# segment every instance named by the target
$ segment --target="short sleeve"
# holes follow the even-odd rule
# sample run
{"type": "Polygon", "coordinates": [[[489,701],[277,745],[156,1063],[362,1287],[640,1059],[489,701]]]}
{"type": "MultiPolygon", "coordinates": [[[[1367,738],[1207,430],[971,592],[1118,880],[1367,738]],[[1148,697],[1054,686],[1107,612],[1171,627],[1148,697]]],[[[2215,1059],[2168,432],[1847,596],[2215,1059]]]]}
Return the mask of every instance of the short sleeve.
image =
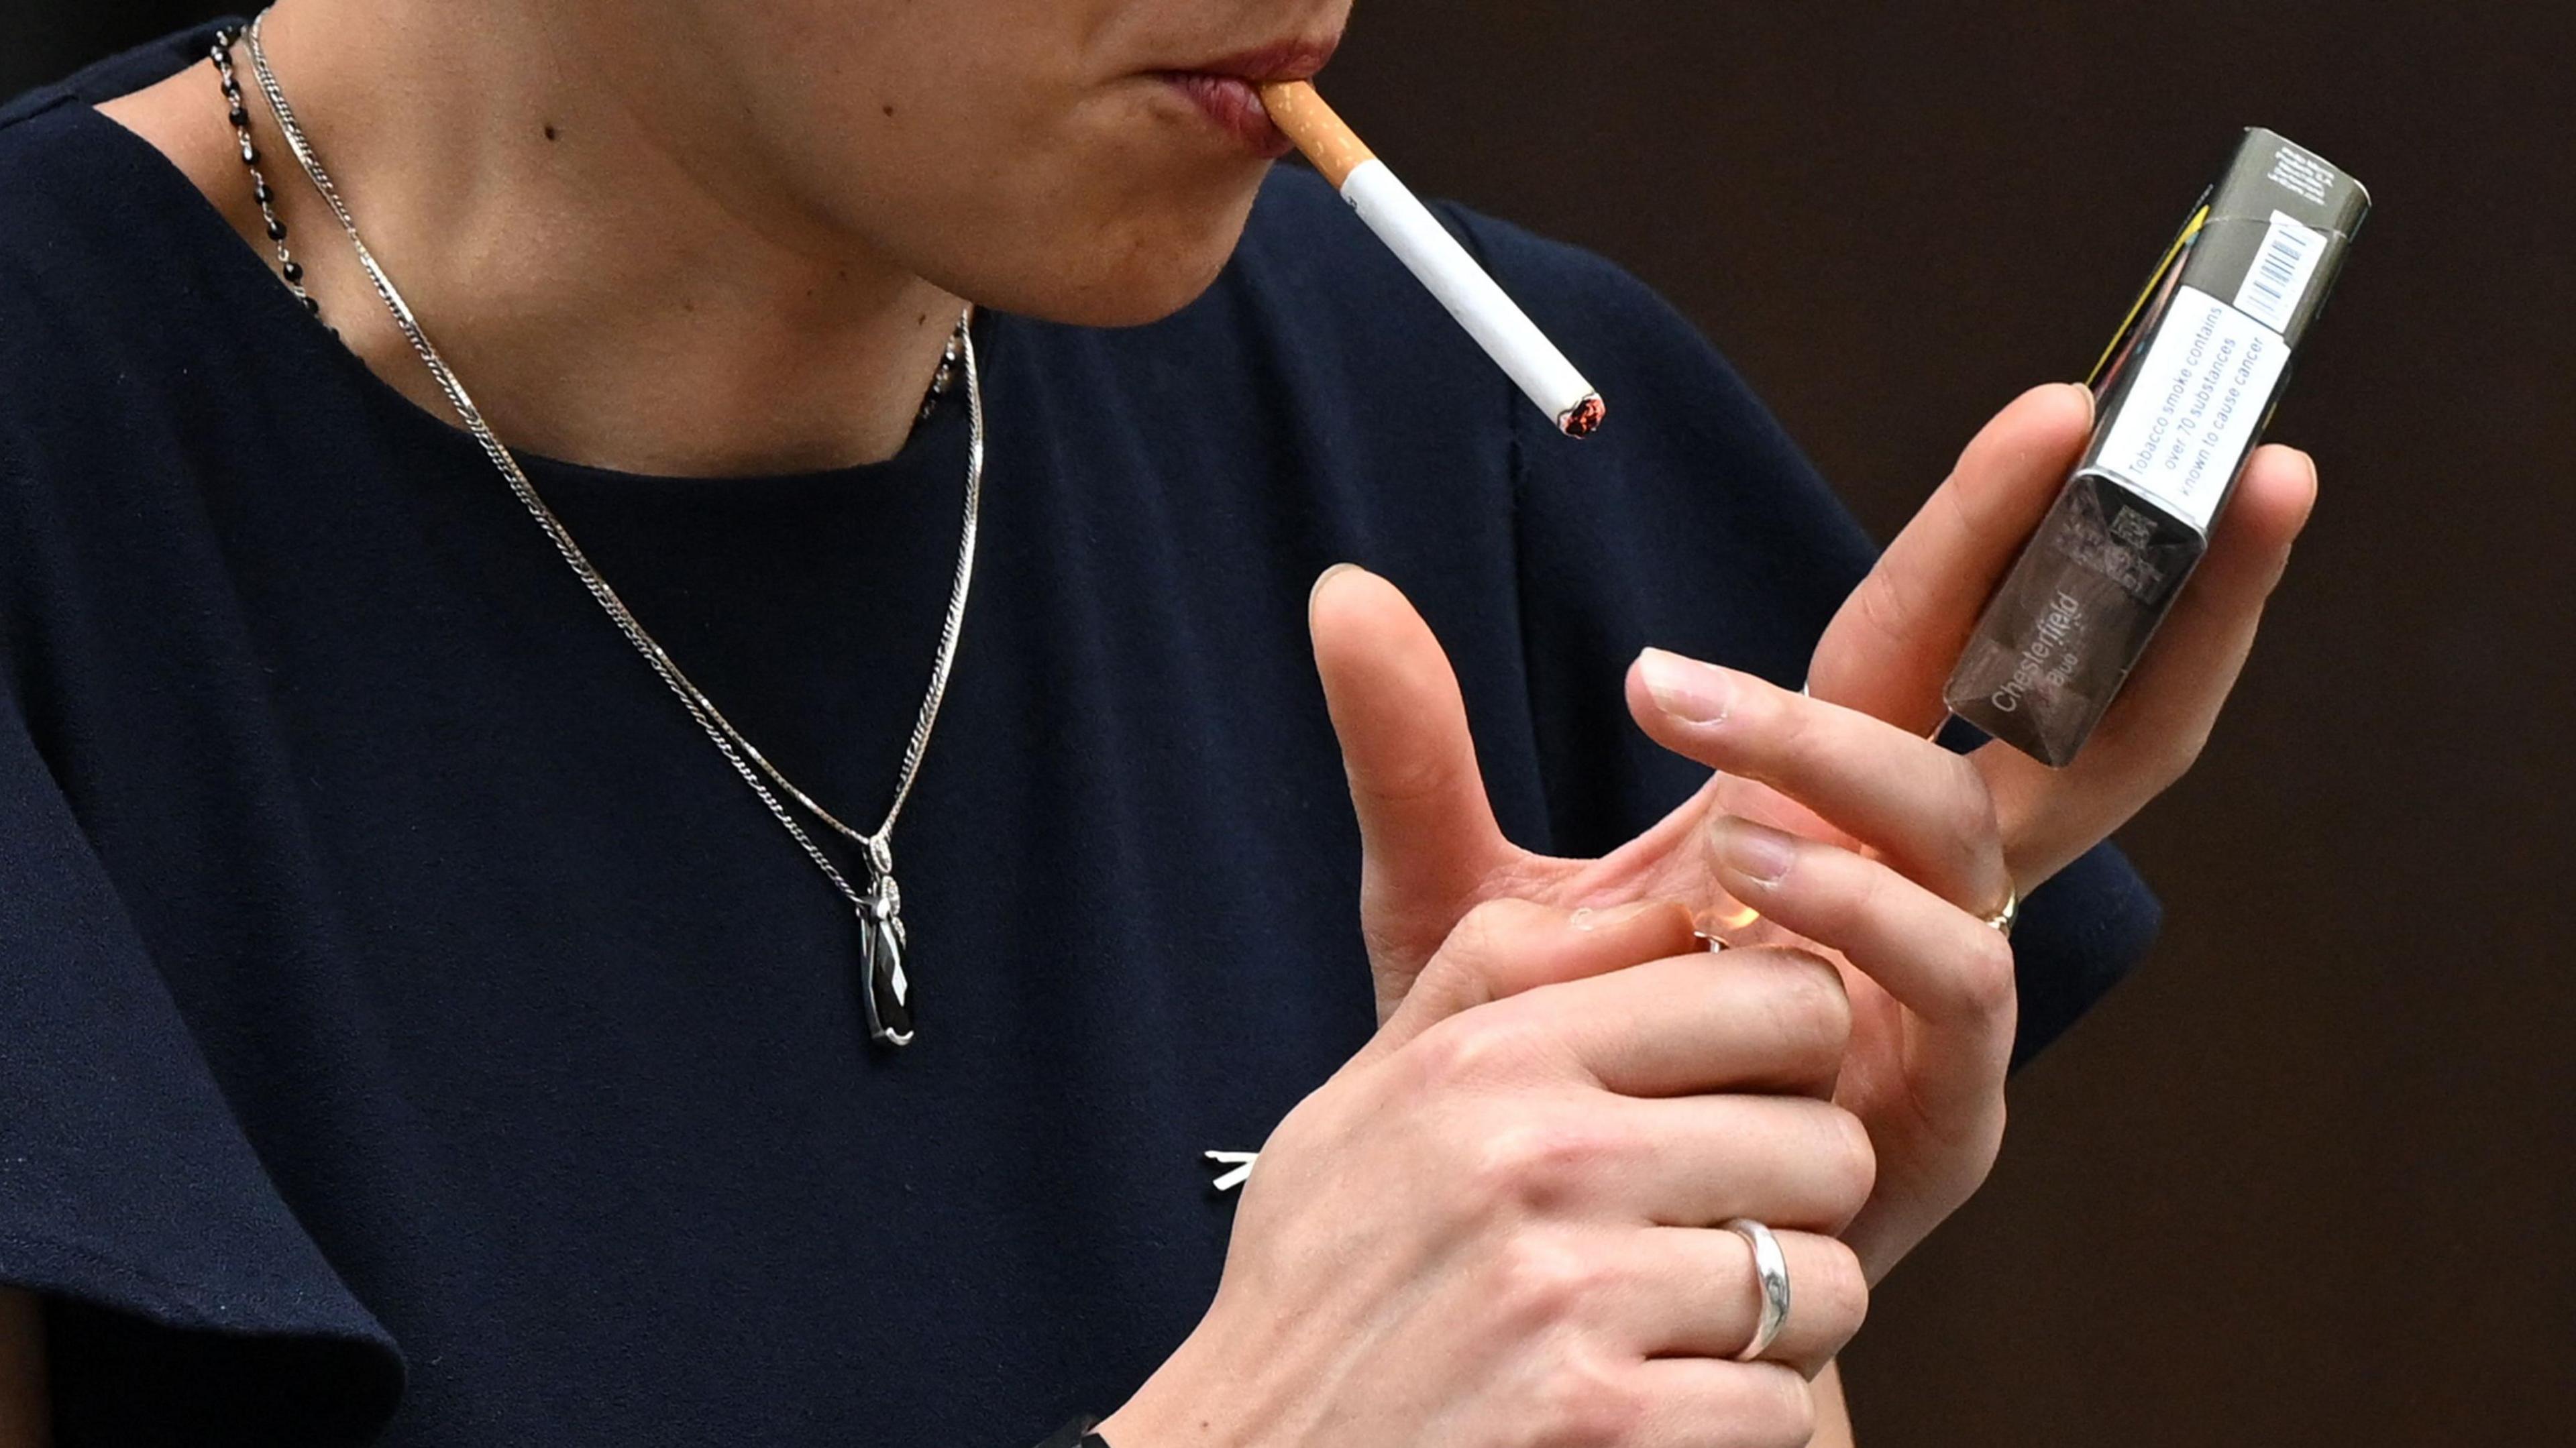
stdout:
{"type": "MultiPolygon", "coordinates": [[[[1595,855],[1622,843],[1670,811],[1705,782],[1706,770],[1651,744],[1626,716],[1620,679],[1637,652],[1649,644],[1725,663],[1798,688],[1821,631],[1876,558],[1877,548],[1728,363],[1669,305],[1609,262],[1468,213],[1451,214],[1471,244],[1612,401],[1611,421],[1595,437],[1578,442],[1558,436],[1534,408],[1514,402],[1521,628],[1554,849],[1595,855]]],[[[2158,904],[2116,847],[2103,844],[2033,894],[2015,931],[2021,1004],[2016,1066],[2062,1033],[2139,961],[2161,924],[2158,904]]]]}
{"type": "Polygon", "coordinates": [[[39,750],[4,679],[0,677],[0,1281],[44,1297],[56,1435],[61,1443],[363,1444],[383,1425],[399,1395],[402,1369],[391,1338],[349,1292],[284,1202],[238,1124],[39,750]]]}

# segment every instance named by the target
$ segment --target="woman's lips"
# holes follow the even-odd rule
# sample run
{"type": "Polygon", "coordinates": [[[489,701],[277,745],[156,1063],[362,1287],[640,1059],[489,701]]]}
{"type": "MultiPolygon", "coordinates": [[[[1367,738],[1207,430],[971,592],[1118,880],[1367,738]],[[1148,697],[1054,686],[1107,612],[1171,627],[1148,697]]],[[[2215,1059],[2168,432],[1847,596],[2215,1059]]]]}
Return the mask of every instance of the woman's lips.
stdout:
{"type": "Polygon", "coordinates": [[[1213,60],[1193,57],[1186,67],[1160,72],[1160,77],[1190,100],[1202,113],[1254,153],[1272,159],[1286,155],[1294,146],[1271,120],[1256,87],[1265,82],[1311,79],[1329,63],[1342,39],[1338,31],[1325,36],[1282,40],[1213,60]]]}
{"type": "Polygon", "coordinates": [[[1272,121],[1252,81],[1239,76],[1201,72],[1169,72],[1162,78],[1188,99],[1216,125],[1231,134],[1254,153],[1273,160],[1287,154],[1294,146],[1272,121]]]}

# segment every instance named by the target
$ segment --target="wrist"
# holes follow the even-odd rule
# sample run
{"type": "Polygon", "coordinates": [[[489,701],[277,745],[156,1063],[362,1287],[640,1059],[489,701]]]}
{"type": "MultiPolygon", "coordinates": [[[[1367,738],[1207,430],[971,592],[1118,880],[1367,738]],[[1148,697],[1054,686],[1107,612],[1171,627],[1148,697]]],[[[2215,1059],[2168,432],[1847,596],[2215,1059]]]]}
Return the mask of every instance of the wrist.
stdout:
{"type": "Polygon", "coordinates": [[[1148,1396],[1149,1386],[1092,1427],[1090,1438],[1081,1444],[1081,1448],[1186,1448],[1196,1448],[1162,1422],[1148,1396]]]}
{"type": "Polygon", "coordinates": [[[1195,1370],[1203,1332],[1195,1332],[1124,1403],[1090,1430],[1108,1448],[1248,1448],[1246,1437],[1233,1431],[1207,1408],[1210,1403],[1228,1401],[1223,1391],[1211,1392],[1208,1384],[1221,1380],[1195,1370]]]}

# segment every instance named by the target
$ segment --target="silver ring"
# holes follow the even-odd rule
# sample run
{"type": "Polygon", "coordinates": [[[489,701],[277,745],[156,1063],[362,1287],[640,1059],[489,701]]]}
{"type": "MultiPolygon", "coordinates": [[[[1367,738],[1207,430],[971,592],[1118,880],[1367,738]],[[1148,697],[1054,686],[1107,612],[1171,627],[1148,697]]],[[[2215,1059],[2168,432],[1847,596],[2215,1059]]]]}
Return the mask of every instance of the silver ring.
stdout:
{"type": "Polygon", "coordinates": [[[1737,1362],[1750,1362],[1759,1358],[1775,1343],[1785,1327],[1791,1307],[1791,1288],[1784,1254],[1776,1236],[1765,1224],[1746,1217],[1726,1221],[1725,1228],[1745,1238],[1751,1250],[1761,1298],[1760,1316],[1752,1340],[1734,1357],[1737,1362]]]}

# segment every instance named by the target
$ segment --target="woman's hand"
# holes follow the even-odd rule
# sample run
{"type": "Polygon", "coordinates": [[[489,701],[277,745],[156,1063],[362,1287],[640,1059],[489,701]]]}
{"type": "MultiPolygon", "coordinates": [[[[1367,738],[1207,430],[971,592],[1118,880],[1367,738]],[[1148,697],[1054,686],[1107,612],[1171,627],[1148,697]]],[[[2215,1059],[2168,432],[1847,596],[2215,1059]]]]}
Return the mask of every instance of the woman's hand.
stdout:
{"type": "MultiPolygon", "coordinates": [[[[1992,795],[2012,876],[2025,894],[2116,830],[2195,763],[2248,656],[2264,609],[2315,502],[2319,478],[2312,458],[2288,447],[2266,446],[2254,454],[2212,537],[2209,552],[2108,715],[2073,764],[2056,771],[1998,742],[1972,755],[1992,795]]],[[[2081,386],[2037,388],[2008,407],[1971,443],[1956,467],[1840,609],[1810,662],[1810,692],[1920,734],[1930,733],[1947,717],[1941,691],[1982,611],[2079,460],[2092,429],[2093,397],[2081,386]]]]}
{"type": "Polygon", "coordinates": [[[1870,1194],[1873,1170],[1868,1132],[1828,1101],[1851,1021],[1837,972],[1798,951],[1701,951],[1686,908],[1665,901],[1583,916],[1508,899],[1479,905],[1453,931],[1369,1046],[1286,1118],[1264,1147],[1237,1214],[1222,1283],[1207,1316],[1182,1347],[1099,1432],[1117,1448],[1336,1448],[1437,1443],[1453,1448],[1665,1448],[1806,1444],[1816,1413],[1808,1382],[1859,1325],[1868,1295],[1856,1257],[1837,1237],[1870,1194]],[[1784,1333],[1759,1362],[1733,1362],[1757,1330],[1759,1294],[1748,1243],[1719,1224],[1743,1216],[1771,1226],[1783,1246],[1794,1296],[1784,1333]]]}
{"type": "Polygon", "coordinates": [[[1657,742],[1721,771],[1707,792],[1714,805],[1696,833],[1701,860],[1657,860],[1657,876],[1696,870],[1705,880],[1703,918],[1736,944],[1800,944],[1827,954],[1842,969],[1856,1024],[1834,1099],[1867,1123],[1883,1164],[1879,1190],[1846,1235],[1876,1280],[1981,1185],[1999,1151],[2005,1120],[2004,1089],[2017,1018],[2014,960],[2006,937],[1984,919],[2008,898],[2009,872],[1990,794],[1974,763],[1888,723],[1718,667],[1651,652],[1630,674],[1631,706],[1657,742]]]}
{"type": "MultiPolygon", "coordinates": [[[[1696,900],[1731,939],[1814,939],[1837,947],[1855,996],[1854,1058],[1843,1097],[1880,1142],[1882,1192],[1857,1227],[1873,1282],[1982,1178],[1995,1151],[2012,1026],[2009,956],[1947,923],[1902,961],[1865,948],[1868,912],[1845,906],[1843,920],[1804,913],[1794,895],[1816,877],[1795,871],[1769,892],[1710,864],[1724,816],[1764,821],[1876,865],[1960,915],[1982,916],[2047,879],[2165,788],[2193,760],[2246,656],[2261,610],[2315,495],[2314,467],[2286,448],[2258,452],[2195,580],[2081,760],[2055,773],[1998,744],[1962,760],[1914,739],[1941,719],[1940,689],[1983,604],[2076,463],[2090,428],[2090,394],[2058,386],[2023,396],[1991,424],[1829,627],[1813,662],[1811,701],[1720,671],[1766,707],[1764,727],[1706,728],[1666,709],[1633,669],[1629,703],[1650,734],[1720,771],[1698,795],[1630,844],[1600,860],[1555,859],[1520,850],[1501,837],[1487,802],[1453,673],[1430,631],[1391,585],[1354,569],[1319,580],[1311,608],[1316,650],[1366,844],[1362,912],[1383,1019],[1404,997],[1419,964],[1462,914],[1484,899],[1518,896],[1574,909],[1663,896],[1696,900]],[[1741,885],[1773,919],[1746,930],[1741,885]]],[[[1873,885],[1875,907],[1911,897],[1873,885]]]]}

